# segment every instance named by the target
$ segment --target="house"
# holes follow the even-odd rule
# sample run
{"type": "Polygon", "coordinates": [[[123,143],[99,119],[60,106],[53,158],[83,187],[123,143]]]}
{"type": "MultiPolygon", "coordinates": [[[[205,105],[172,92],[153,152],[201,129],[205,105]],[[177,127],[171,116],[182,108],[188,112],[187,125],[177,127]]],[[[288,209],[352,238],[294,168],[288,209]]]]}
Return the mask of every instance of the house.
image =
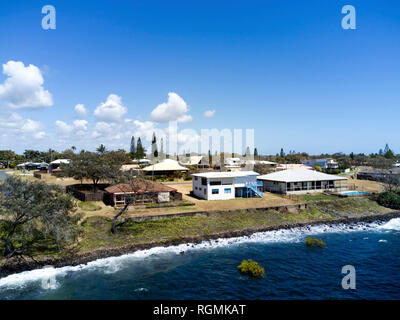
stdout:
{"type": "Polygon", "coordinates": [[[68,165],[69,163],[70,165],[71,161],[70,159],[58,159],[51,162],[50,163],[49,168],[49,172],[51,173],[61,171],[55,169],[60,169],[60,166],[64,164],[68,165]]]}
{"type": "Polygon", "coordinates": [[[137,183],[132,183],[130,184],[126,183],[110,186],[104,189],[105,193],[104,198],[105,203],[115,206],[125,206],[128,197],[132,197],[132,205],[153,203],[162,203],[182,200],[182,194],[176,191],[178,190],[162,184],[149,180],[145,180],[137,183]]]}
{"type": "Polygon", "coordinates": [[[48,164],[44,162],[41,163],[37,162],[27,162],[25,163],[24,163],[17,165],[17,169],[34,170],[46,170],[48,166],[48,164]]]}
{"type": "Polygon", "coordinates": [[[304,169],[290,169],[275,172],[257,177],[258,181],[262,181],[263,187],[263,191],[273,192],[285,194],[302,194],[315,192],[334,191],[343,191],[348,189],[348,178],[324,173],[312,170],[304,169]]]}
{"type": "Polygon", "coordinates": [[[199,169],[204,168],[209,168],[210,165],[209,164],[208,160],[205,156],[201,156],[191,156],[183,161],[182,161],[179,163],[185,166],[191,166],[195,167],[199,169]]]}
{"type": "Polygon", "coordinates": [[[338,162],[331,158],[327,158],[325,159],[314,159],[302,161],[302,164],[305,165],[312,167],[313,167],[316,165],[320,165],[322,169],[327,169],[325,170],[334,169],[338,169],[339,167],[338,162]]]}
{"type": "Polygon", "coordinates": [[[253,171],[236,171],[234,172],[208,172],[192,174],[192,191],[194,196],[208,200],[224,200],[233,199],[236,197],[262,197],[263,195],[261,190],[262,184],[257,182],[257,177],[259,174],[253,171]]]}
{"type": "Polygon", "coordinates": [[[314,170],[314,168],[310,166],[302,164],[278,164],[276,167],[276,171],[279,171],[293,169],[303,169],[314,170]]]}
{"type": "Polygon", "coordinates": [[[179,173],[183,173],[188,171],[188,168],[181,166],[177,161],[170,159],[166,159],[162,161],[153,165],[148,166],[142,169],[145,173],[149,174],[160,175],[173,175],[179,173]]]}

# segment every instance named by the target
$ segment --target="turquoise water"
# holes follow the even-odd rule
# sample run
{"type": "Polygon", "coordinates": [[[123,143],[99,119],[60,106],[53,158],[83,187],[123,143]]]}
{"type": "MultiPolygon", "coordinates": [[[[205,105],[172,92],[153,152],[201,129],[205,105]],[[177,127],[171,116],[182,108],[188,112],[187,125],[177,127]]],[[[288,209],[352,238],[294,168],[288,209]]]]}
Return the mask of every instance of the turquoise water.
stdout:
{"type": "Polygon", "coordinates": [[[358,191],[344,191],[346,192],[341,192],[341,194],[348,195],[357,195],[364,194],[368,194],[368,192],[358,191]]]}
{"type": "Polygon", "coordinates": [[[41,269],[9,276],[0,280],[0,298],[5,299],[400,299],[400,219],[394,219],[388,222],[348,225],[318,226],[260,233],[245,237],[206,242],[196,245],[188,244],[164,248],[154,248],[119,257],[97,260],[86,265],[56,269],[41,269]],[[266,276],[261,279],[252,279],[239,273],[236,266],[244,259],[255,259],[265,268],[266,276]],[[344,265],[353,265],[356,270],[356,290],[344,290],[341,286],[342,276],[341,270],[344,265]],[[315,236],[323,239],[327,244],[327,248],[311,249],[305,246],[304,241],[307,236],[315,236]],[[43,289],[42,282],[51,284],[43,289]],[[46,282],[49,278],[55,281],[46,282]]]}

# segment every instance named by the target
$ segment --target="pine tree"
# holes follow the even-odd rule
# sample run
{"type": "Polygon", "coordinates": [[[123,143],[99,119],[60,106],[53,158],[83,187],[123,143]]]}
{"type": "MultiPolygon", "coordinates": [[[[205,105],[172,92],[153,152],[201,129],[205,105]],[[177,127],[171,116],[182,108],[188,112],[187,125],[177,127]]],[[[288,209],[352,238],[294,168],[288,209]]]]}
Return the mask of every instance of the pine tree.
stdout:
{"type": "Polygon", "coordinates": [[[142,145],[141,138],[139,137],[137,141],[136,151],[135,156],[136,159],[140,159],[144,158],[145,154],[145,151],[142,145]]]}

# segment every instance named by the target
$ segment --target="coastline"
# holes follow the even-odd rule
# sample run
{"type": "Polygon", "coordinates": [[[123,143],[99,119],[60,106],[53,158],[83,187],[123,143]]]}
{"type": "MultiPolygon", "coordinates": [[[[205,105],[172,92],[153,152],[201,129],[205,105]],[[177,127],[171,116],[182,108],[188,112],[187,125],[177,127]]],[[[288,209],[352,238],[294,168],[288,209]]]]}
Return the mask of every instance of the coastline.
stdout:
{"type": "Polygon", "coordinates": [[[380,213],[369,215],[365,215],[357,217],[337,218],[328,221],[322,220],[295,223],[279,224],[273,226],[257,228],[249,228],[241,230],[215,233],[207,235],[202,235],[183,237],[176,239],[161,241],[157,241],[139,244],[135,243],[118,247],[102,248],[86,252],[56,258],[52,257],[44,258],[40,260],[25,260],[21,261],[16,259],[3,261],[0,265],[0,277],[5,277],[12,274],[29,271],[50,265],[56,268],[81,265],[100,259],[119,256],[156,247],[165,247],[183,244],[197,244],[204,241],[249,236],[255,233],[297,228],[311,226],[322,225],[352,224],[361,222],[370,223],[380,221],[387,221],[394,218],[400,217],[400,211],[394,211],[390,212],[380,213]]]}

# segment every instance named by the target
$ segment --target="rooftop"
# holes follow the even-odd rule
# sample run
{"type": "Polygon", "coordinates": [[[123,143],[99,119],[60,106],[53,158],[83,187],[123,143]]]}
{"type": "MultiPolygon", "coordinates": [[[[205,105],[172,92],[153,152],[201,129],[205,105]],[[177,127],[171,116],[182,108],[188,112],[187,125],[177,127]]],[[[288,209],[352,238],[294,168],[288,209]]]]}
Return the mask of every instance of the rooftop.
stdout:
{"type": "Polygon", "coordinates": [[[252,171],[236,171],[232,172],[207,172],[192,174],[192,176],[202,177],[207,178],[233,178],[237,177],[254,176],[259,176],[259,173],[252,171]]]}
{"type": "Polygon", "coordinates": [[[124,183],[112,186],[105,188],[105,191],[112,194],[134,193],[138,193],[138,194],[142,193],[155,192],[155,193],[162,192],[172,192],[177,190],[168,186],[164,185],[160,183],[148,180],[144,180],[146,181],[142,181],[135,183],[130,184],[128,183],[124,183]]]}
{"type": "Polygon", "coordinates": [[[284,182],[297,182],[316,181],[339,180],[349,180],[345,177],[337,176],[336,175],[326,174],[321,172],[305,169],[290,169],[288,170],[284,170],[264,175],[258,177],[257,179],[262,180],[284,182]]]}
{"type": "Polygon", "coordinates": [[[154,171],[187,171],[188,169],[180,165],[177,161],[170,159],[165,159],[159,163],[152,165],[149,166],[144,168],[143,171],[149,172],[154,171]]]}

